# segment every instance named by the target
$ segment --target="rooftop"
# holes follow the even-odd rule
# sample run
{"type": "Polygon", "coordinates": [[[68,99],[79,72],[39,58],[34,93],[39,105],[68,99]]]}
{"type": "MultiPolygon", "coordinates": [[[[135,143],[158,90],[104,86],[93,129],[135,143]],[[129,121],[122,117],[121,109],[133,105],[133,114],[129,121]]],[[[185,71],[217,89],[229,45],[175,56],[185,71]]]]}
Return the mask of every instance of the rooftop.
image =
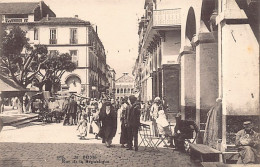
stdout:
{"type": "Polygon", "coordinates": [[[34,9],[39,6],[39,2],[16,2],[12,3],[10,2],[8,3],[0,3],[0,14],[30,14],[34,13],[34,9]]]}
{"type": "Polygon", "coordinates": [[[124,73],[123,76],[122,76],[116,80],[116,83],[133,83],[134,81],[134,80],[130,75],[129,77],[128,73],[124,73]]]}
{"type": "Polygon", "coordinates": [[[89,25],[90,23],[89,21],[85,21],[75,17],[44,17],[44,18],[37,22],[34,23],[52,24],[82,24],[87,25],[85,24],[89,25]]]}

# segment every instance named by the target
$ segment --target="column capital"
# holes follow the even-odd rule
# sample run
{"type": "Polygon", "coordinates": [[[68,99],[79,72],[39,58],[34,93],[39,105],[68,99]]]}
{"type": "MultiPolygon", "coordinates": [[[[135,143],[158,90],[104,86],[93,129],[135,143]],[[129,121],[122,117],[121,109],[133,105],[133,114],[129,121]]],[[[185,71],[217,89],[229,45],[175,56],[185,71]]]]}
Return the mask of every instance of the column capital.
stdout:
{"type": "Polygon", "coordinates": [[[195,52],[192,47],[193,46],[182,46],[180,49],[179,57],[180,56],[182,56],[184,54],[195,54],[195,52]]]}
{"type": "Polygon", "coordinates": [[[219,14],[216,18],[216,23],[217,25],[224,22],[230,22],[236,24],[242,24],[246,23],[248,19],[244,11],[245,10],[239,9],[227,9],[225,10],[219,14]]]}
{"type": "Polygon", "coordinates": [[[197,34],[192,38],[191,45],[194,47],[200,45],[198,44],[207,43],[215,43],[217,42],[216,33],[218,32],[202,32],[198,34],[197,34]]]}

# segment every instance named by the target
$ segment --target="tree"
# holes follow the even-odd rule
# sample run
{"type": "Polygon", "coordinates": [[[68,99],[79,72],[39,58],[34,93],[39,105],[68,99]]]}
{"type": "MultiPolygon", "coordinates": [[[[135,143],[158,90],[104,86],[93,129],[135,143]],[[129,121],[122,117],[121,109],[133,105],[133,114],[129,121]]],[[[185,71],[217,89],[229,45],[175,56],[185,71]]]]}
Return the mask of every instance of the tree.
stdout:
{"type": "Polygon", "coordinates": [[[39,84],[40,91],[41,89],[42,91],[42,86],[49,82],[51,85],[52,92],[55,92],[60,85],[60,80],[62,76],[65,72],[71,72],[76,69],[76,64],[71,61],[71,56],[67,53],[59,54],[57,51],[55,54],[49,55],[48,60],[43,64],[41,68],[44,71],[40,71],[40,75],[42,76],[42,80],[39,84]]]}
{"type": "Polygon", "coordinates": [[[37,45],[34,47],[30,46],[28,42],[28,38],[26,38],[26,33],[19,27],[13,27],[9,33],[4,32],[2,45],[3,49],[2,48],[3,53],[1,59],[1,72],[6,75],[11,77],[16,83],[25,88],[28,86],[39,72],[43,64],[48,60],[47,55],[48,51],[46,47],[42,45],[37,45]]]}
{"type": "Polygon", "coordinates": [[[60,79],[65,71],[73,71],[77,66],[71,61],[71,57],[68,53],[62,54],[49,55],[48,52],[47,47],[43,45],[36,45],[32,46],[28,43],[29,39],[26,37],[26,33],[19,27],[14,26],[9,32],[5,31],[3,36],[2,47],[1,64],[0,68],[2,73],[7,76],[9,76],[13,80],[19,85],[25,88],[35,80],[36,76],[40,77],[40,82],[37,86],[42,90],[43,85],[50,81],[52,85],[57,85],[57,83],[60,83],[60,79]]]}

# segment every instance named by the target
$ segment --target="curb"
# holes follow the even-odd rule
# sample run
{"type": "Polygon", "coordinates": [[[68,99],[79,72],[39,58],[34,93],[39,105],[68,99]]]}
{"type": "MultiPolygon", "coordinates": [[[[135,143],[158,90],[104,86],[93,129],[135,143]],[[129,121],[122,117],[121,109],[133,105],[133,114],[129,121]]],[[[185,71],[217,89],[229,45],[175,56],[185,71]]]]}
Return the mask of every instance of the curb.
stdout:
{"type": "Polygon", "coordinates": [[[2,125],[4,126],[12,126],[10,125],[15,124],[25,121],[32,119],[38,118],[38,115],[34,115],[36,116],[33,116],[21,119],[15,120],[16,121],[6,122],[2,125]]]}

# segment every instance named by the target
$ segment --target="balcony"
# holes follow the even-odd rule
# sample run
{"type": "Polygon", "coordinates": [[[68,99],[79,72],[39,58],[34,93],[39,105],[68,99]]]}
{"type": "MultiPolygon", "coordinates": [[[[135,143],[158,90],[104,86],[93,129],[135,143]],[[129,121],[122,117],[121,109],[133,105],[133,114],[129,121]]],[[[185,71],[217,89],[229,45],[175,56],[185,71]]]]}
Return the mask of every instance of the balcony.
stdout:
{"type": "Polygon", "coordinates": [[[153,13],[153,26],[154,28],[158,27],[180,27],[181,23],[181,9],[166,9],[164,10],[154,10],[153,13]]]}
{"type": "Polygon", "coordinates": [[[49,42],[51,44],[57,44],[57,39],[50,39],[49,42]]]}
{"type": "Polygon", "coordinates": [[[8,23],[17,23],[28,22],[28,18],[5,18],[5,20],[3,20],[3,22],[8,23]]]}
{"type": "Polygon", "coordinates": [[[76,39],[70,39],[70,44],[78,44],[78,40],[76,39]]]}
{"type": "MultiPolygon", "coordinates": [[[[144,35],[142,47],[146,49],[149,45],[149,44],[157,34],[157,31],[177,30],[179,30],[181,29],[181,9],[179,8],[175,9],[170,9],[154,10],[153,13],[152,18],[150,19],[148,24],[144,35]]],[[[143,52],[144,50],[140,51],[143,52]]]]}

